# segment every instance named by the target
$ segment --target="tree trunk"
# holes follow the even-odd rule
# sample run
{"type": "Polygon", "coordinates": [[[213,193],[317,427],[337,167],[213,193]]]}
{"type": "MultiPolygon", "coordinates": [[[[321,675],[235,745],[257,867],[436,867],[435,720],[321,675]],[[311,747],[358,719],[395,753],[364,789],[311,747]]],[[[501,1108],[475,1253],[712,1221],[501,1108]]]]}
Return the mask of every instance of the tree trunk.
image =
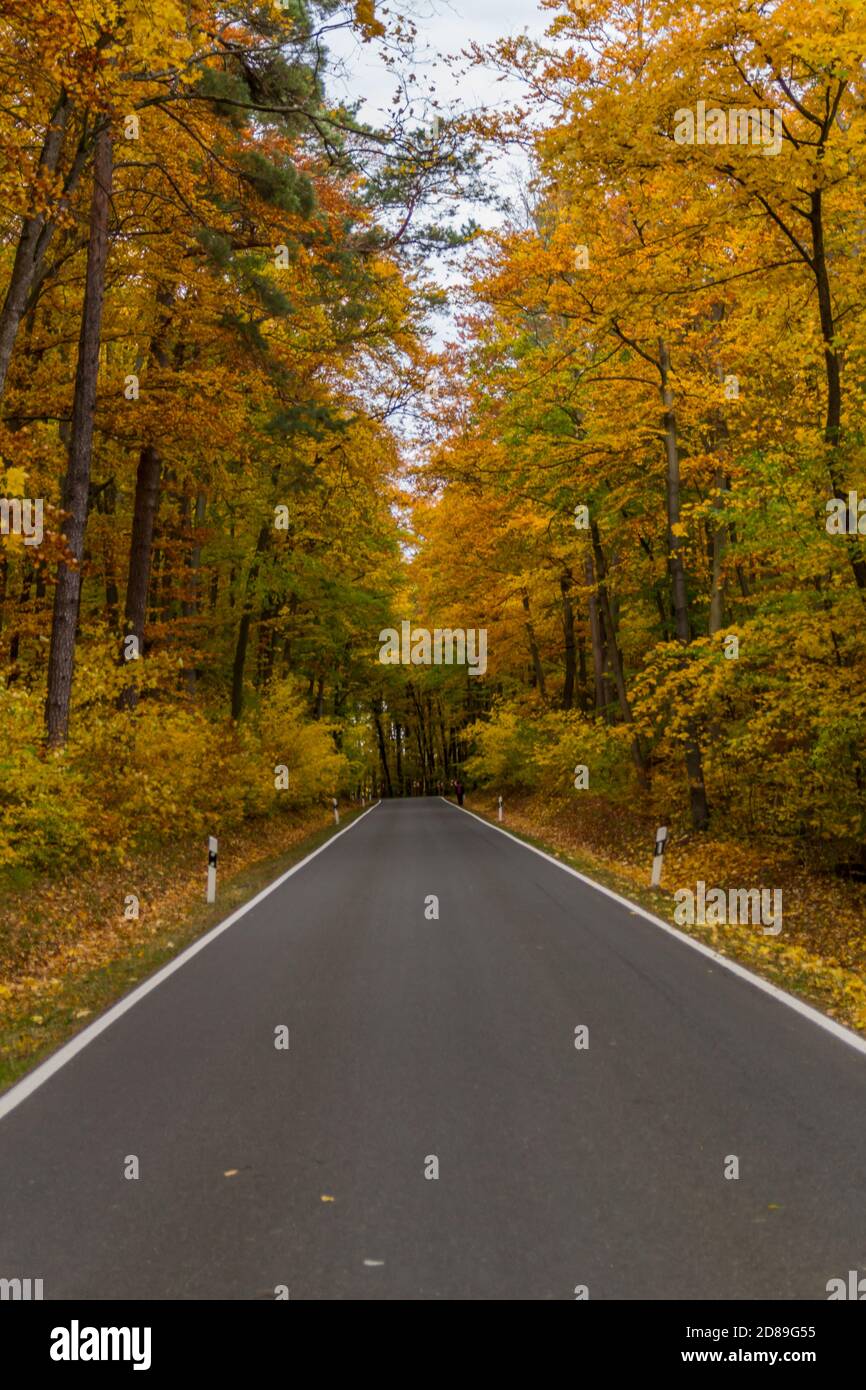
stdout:
{"type": "Polygon", "coordinates": [[[112,518],[104,533],[103,540],[103,562],[105,589],[105,606],[106,626],[113,636],[117,636],[119,617],[119,589],[118,585],[115,547],[117,542],[116,519],[116,490],[113,483],[110,479],[103,490],[103,513],[112,518]]]}
{"type": "Polygon", "coordinates": [[[589,709],[589,702],[587,688],[587,676],[586,643],[584,635],[580,635],[577,640],[578,662],[578,700],[581,711],[585,714],[589,709]]]}
{"type": "MultiPolygon", "coordinates": [[[[667,501],[669,568],[676,636],[682,645],[687,646],[690,641],[690,628],[684,568],[682,558],[683,539],[677,533],[680,520],[680,479],[679,454],[672,394],[669,383],[670,361],[666,343],[659,339],[659,361],[667,467],[667,501]]],[[[703,773],[702,758],[695,724],[688,721],[685,758],[689,784],[692,827],[697,830],[705,830],[709,822],[709,811],[703,773]]]]}
{"type": "Polygon", "coordinates": [[[386,746],[379,716],[380,703],[378,707],[375,703],[371,706],[377,738],[377,741],[383,773],[384,785],[386,794],[389,798],[393,797],[393,790],[386,746]]]}
{"type": "Polygon", "coordinates": [[[240,619],[233,663],[232,678],[231,711],[232,719],[239,721],[243,712],[244,700],[243,686],[245,662],[247,653],[251,620],[251,612],[246,608],[240,619]]]}
{"type": "MultiPolygon", "coordinates": [[[[415,728],[415,737],[418,750],[422,787],[423,791],[426,792],[426,757],[423,737],[420,725],[416,721],[415,728]]],[[[410,790],[414,795],[414,786],[410,790]]]]}
{"type": "Polygon", "coordinates": [[[398,789],[398,794],[402,797],[405,793],[402,748],[402,735],[403,731],[402,726],[399,722],[395,722],[395,729],[396,736],[395,741],[396,774],[396,778],[398,789]]]}
{"type": "Polygon", "coordinates": [[[570,594],[573,583],[573,576],[570,569],[566,569],[560,579],[560,587],[562,598],[562,613],[564,633],[564,648],[565,664],[562,709],[569,710],[573,707],[574,697],[576,659],[575,646],[574,612],[570,594]]]}
{"type": "Polygon", "coordinates": [[[244,704],[244,672],[252,614],[252,591],[258,574],[261,558],[268,546],[271,533],[269,525],[263,523],[258,537],[254,559],[247,579],[243,610],[240,620],[232,673],[231,715],[234,720],[240,720],[244,704]]]}
{"type": "Polygon", "coordinates": [[[59,563],[54,600],[45,716],[48,744],[53,747],[61,746],[67,738],[74,663],[74,649],[81,585],[81,566],[86,525],[107,253],[112,169],[112,148],[110,131],[106,126],[97,137],[94,158],[94,174],[84,299],[75,385],[69,460],[63,491],[63,506],[67,515],[62,528],[72,564],[59,563]]]}
{"type": "Polygon", "coordinates": [[[542,699],[546,704],[546,691],[543,667],[541,662],[533,625],[530,614],[530,604],[528,592],[524,587],[521,591],[522,605],[526,616],[524,623],[532,660],[534,677],[534,683],[539,690],[542,699]]]}
{"type": "Polygon", "coordinates": [[[443,762],[443,773],[446,780],[448,779],[450,770],[449,763],[449,741],[446,737],[444,718],[441,701],[437,694],[438,721],[442,748],[443,762]]]}
{"type": "MultiPolygon", "coordinates": [[[[750,587],[742,566],[737,562],[734,566],[742,598],[750,598],[750,587]]],[[[738,541],[736,527],[732,521],[727,528],[727,540],[732,547],[737,547],[738,541]]],[[[726,475],[724,481],[725,491],[731,492],[731,479],[726,475]]]]}
{"type": "MultiPolygon", "coordinates": [[[[37,272],[43,259],[54,229],[54,223],[48,221],[45,213],[41,212],[24,218],[19,238],[7,293],[0,314],[0,397],[2,397],[17,334],[37,272]]],[[[67,94],[63,90],[51,115],[39,159],[39,174],[52,175],[56,173],[64,143],[71,107],[67,94]]]]}
{"type": "MultiPolygon", "coordinates": [[[[720,460],[716,466],[713,479],[712,520],[707,522],[709,545],[710,588],[710,603],[708,627],[711,636],[720,630],[724,622],[724,595],[723,556],[729,528],[717,518],[723,507],[723,497],[725,490],[725,474],[720,460]]],[[[719,455],[729,439],[729,432],[723,412],[718,409],[715,413],[712,446],[713,452],[719,455]]],[[[721,387],[724,382],[724,370],[716,355],[716,343],[714,339],[713,343],[714,363],[713,370],[717,384],[721,387]]],[[[719,302],[712,307],[711,317],[713,322],[720,323],[724,315],[724,306],[719,302]]]]}
{"type": "Polygon", "coordinates": [[[428,729],[428,720],[429,704],[426,710],[413,682],[407,680],[406,689],[411,699],[415,714],[415,734],[419,757],[419,765],[423,790],[426,792],[428,779],[428,770],[432,777],[432,745],[428,729]]]}
{"type": "Polygon", "coordinates": [[[18,679],[21,673],[19,663],[21,640],[21,624],[25,623],[29,604],[33,573],[31,563],[25,557],[23,561],[21,590],[18,611],[19,628],[13,630],[9,646],[9,671],[7,679],[7,686],[12,686],[18,679]]]}
{"type": "MultiPolygon", "coordinates": [[[[143,656],[148,599],[153,569],[155,525],[160,502],[161,458],[153,445],[149,442],[142,445],[137,472],[125,613],[124,637],[135,635],[139,650],[143,656]]],[[[164,346],[170,323],[173,297],[169,290],[160,286],[156,298],[163,311],[149,347],[149,356],[160,367],[166,367],[168,362],[164,346]]],[[[138,699],[137,687],[131,682],[122,690],[118,703],[121,708],[134,709],[138,699]]],[[[125,661],[123,645],[119,660],[125,661]]]]}
{"type": "MultiPolygon", "coordinates": [[[[710,536],[711,587],[709,618],[709,630],[710,636],[720,631],[724,623],[724,583],[722,569],[724,546],[727,530],[726,526],[721,522],[717,522],[711,527],[710,536]]],[[[723,503],[724,475],[721,469],[716,469],[714,476],[714,489],[713,510],[717,512],[721,510],[723,503]]]]}
{"type": "MultiPolygon", "coordinates": [[[[823,340],[827,394],[824,439],[828,447],[828,472],[834,496],[846,504],[848,500],[841,475],[842,411],[841,365],[839,354],[834,342],[836,333],[824,235],[822,189],[816,188],[810,194],[810,224],[812,236],[812,266],[816,282],[818,306],[823,340]]],[[[848,536],[848,554],[856,585],[861,590],[866,589],[866,563],[860,549],[859,536],[848,536]]]]}
{"type": "MultiPolygon", "coordinates": [[[[141,449],[137,471],[124,622],[124,635],[136,637],[140,654],[144,655],[144,639],[153,547],[154,525],[159,504],[161,460],[154,446],[146,445],[141,449]]],[[[136,707],[138,695],[137,687],[131,682],[120,692],[119,707],[132,710],[136,707]]],[[[124,654],[122,649],[120,660],[126,664],[124,654]]]]}
{"type": "Polygon", "coordinates": [[[587,553],[584,562],[585,579],[588,590],[588,605],[591,645],[593,660],[595,684],[595,707],[597,712],[601,712],[606,706],[604,679],[605,663],[601,627],[599,617],[593,561],[591,554],[587,553]]]}
{"type": "MultiPolygon", "coordinates": [[[[193,521],[194,537],[187,563],[188,569],[188,588],[182,604],[182,613],[187,622],[185,639],[188,645],[191,639],[191,629],[200,612],[201,600],[201,547],[200,534],[204,525],[206,510],[206,496],[202,490],[196,493],[193,521]]],[[[198,672],[194,665],[185,669],[183,673],[188,695],[195,696],[198,672]]]]}
{"type": "MultiPolygon", "coordinates": [[[[591,529],[597,584],[598,600],[608,639],[608,654],[611,662],[619,706],[624,722],[631,725],[634,719],[626,687],[622,657],[618,644],[607,582],[607,572],[597,523],[591,522],[591,529]]],[[[646,782],[647,766],[639,738],[635,733],[631,746],[632,755],[640,780],[646,782]]]]}

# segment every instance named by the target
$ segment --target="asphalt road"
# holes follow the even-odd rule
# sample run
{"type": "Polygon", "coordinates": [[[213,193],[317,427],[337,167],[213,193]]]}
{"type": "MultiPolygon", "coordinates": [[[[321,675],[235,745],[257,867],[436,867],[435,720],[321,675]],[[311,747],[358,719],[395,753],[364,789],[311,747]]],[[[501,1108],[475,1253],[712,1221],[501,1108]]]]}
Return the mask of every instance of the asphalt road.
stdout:
{"type": "Polygon", "coordinates": [[[0,1277],[42,1277],[45,1298],[270,1299],[284,1285],[292,1299],[571,1299],[582,1284],[593,1298],[826,1298],[827,1279],[866,1269],[866,1056],[658,927],[453,806],[433,799],[381,804],[135,1004],[0,1120],[0,1277]],[[439,896],[439,920],[425,917],[425,898],[439,896]],[[589,1048],[575,1049],[575,1028],[589,1028],[589,1048]],[[739,1179],[724,1178],[729,1155],[739,1158],[739,1179]],[[273,1045],[278,1027],[289,1028],[289,1050],[273,1045]],[[123,1176],[134,1154],[140,1177],[123,1176]]]}

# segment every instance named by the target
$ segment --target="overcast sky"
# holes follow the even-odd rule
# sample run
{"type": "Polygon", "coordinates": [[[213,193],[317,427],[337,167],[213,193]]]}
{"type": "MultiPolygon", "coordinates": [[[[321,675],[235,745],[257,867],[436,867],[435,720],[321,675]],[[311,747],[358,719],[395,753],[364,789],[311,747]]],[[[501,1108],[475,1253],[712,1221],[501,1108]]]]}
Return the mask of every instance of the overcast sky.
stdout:
{"type": "MultiPolygon", "coordinates": [[[[499,73],[470,65],[459,57],[473,42],[485,46],[504,36],[523,33],[541,39],[553,16],[550,11],[542,11],[533,0],[407,0],[377,0],[377,13],[386,5],[392,13],[410,14],[418,30],[416,81],[409,89],[419,97],[413,112],[420,126],[436,113],[427,100],[431,83],[442,114],[481,107],[493,108],[507,104],[519,94],[518,84],[498,79],[499,73]]],[[[337,32],[327,40],[334,60],[328,88],[336,98],[363,100],[360,116],[372,125],[382,124],[398,85],[395,73],[383,63],[378,43],[360,43],[351,33],[337,32]]],[[[499,160],[487,172],[508,192],[526,168],[517,154],[499,160]]],[[[460,207],[458,220],[471,217],[483,226],[495,225],[499,214],[489,206],[465,205],[460,207]]],[[[439,348],[454,332],[449,312],[435,317],[433,338],[439,348]]],[[[455,283],[455,270],[438,261],[433,271],[443,284],[455,283]]]]}
{"type": "MultiPolygon", "coordinates": [[[[418,71],[419,85],[424,77],[434,79],[439,99],[445,104],[455,100],[469,107],[499,104],[507,94],[507,84],[497,83],[495,74],[476,69],[463,76],[451,71],[442,59],[449,54],[458,55],[473,42],[488,44],[500,37],[525,32],[540,38],[553,17],[549,11],[541,11],[533,0],[409,0],[409,5],[391,0],[388,6],[392,13],[410,14],[417,26],[420,67],[418,71]]],[[[350,95],[362,97],[366,104],[364,114],[372,123],[376,115],[387,110],[395,87],[394,79],[378,58],[376,43],[360,44],[351,35],[340,33],[332,36],[331,50],[345,60],[349,69],[349,78],[341,87],[350,95]]],[[[464,62],[460,67],[465,74],[464,62]]]]}

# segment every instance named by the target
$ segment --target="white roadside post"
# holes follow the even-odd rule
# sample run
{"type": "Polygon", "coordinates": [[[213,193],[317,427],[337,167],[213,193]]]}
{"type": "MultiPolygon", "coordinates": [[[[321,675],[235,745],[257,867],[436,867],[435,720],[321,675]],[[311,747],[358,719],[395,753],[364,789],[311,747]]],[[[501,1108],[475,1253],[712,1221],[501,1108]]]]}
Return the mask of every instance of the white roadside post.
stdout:
{"type": "Polygon", "coordinates": [[[333,807],[334,819],[335,824],[339,824],[339,814],[337,798],[335,796],[332,800],[333,807]]]}
{"type": "Polygon", "coordinates": [[[652,868],[651,887],[658,887],[660,883],[663,861],[668,831],[666,826],[657,828],[654,849],[654,854],[652,868]]]}
{"type": "Polygon", "coordinates": [[[214,903],[216,896],[216,884],[217,862],[218,842],[216,837],[210,836],[208,843],[208,866],[207,889],[207,903],[214,903]]]}
{"type": "Polygon", "coordinates": [[[503,821],[503,799],[502,795],[499,795],[498,800],[498,821],[501,822],[503,821]]]}

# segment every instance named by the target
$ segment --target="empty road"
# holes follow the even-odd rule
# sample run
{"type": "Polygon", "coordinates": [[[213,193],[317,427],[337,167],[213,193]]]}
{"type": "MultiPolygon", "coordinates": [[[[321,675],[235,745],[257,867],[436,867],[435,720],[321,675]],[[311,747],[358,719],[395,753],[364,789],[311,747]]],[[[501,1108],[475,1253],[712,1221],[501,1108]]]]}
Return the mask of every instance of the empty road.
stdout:
{"type": "Polygon", "coordinates": [[[866,1269],[866,1055],[626,907],[456,807],[433,798],[379,804],[128,1009],[0,1119],[0,1277],[43,1278],[45,1299],[273,1299],[278,1288],[294,1299],[572,1299],[583,1286],[591,1299],[825,1299],[827,1280],[866,1269]],[[588,1029],[588,1047],[575,1048],[576,1029],[588,1029]]]}

